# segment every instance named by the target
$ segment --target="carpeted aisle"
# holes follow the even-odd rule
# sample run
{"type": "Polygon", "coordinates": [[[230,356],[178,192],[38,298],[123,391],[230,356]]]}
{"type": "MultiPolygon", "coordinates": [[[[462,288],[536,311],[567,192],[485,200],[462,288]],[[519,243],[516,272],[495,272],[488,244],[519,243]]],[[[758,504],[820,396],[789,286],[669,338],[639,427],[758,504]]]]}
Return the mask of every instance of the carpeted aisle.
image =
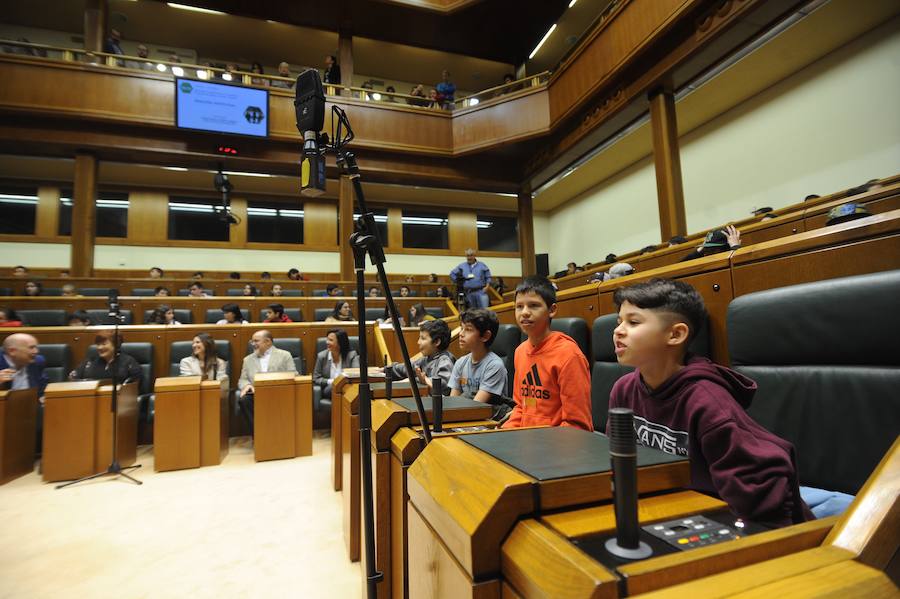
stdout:
{"type": "Polygon", "coordinates": [[[153,472],[152,448],[141,448],[139,460],[143,467],[131,472],[145,483],[139,487],[123,480],[102,479],[60,490],[41,482],[37,472],[0,487],[0,597],[155,598],[254,598],[258,597],[353,598],[362,596],[360,567],[347,559],[342,534],[340,494],[331,491],[329,438],[315,438],[312,457],[255,463],[247,439],[232,439],[231,451],[221,466],[162,473],[153,472]]]}

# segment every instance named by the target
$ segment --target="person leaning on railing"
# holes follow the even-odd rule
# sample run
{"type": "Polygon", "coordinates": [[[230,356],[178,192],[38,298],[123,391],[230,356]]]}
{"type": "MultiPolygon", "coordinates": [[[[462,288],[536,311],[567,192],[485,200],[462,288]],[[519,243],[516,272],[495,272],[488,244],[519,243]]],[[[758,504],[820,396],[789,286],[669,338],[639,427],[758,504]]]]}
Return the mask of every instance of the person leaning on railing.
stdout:
{"type": "MultiPolygon", "coordinates": [[[[289,81],[279,80],[271,80],[271,87],[287,89],[293,89],[295,83],[293,80],[289,81]]],[[[278,67],[278,76],[291,79],[292,75],[290,69],[290,65],[286,62],[281,62],[278,67]]]]}

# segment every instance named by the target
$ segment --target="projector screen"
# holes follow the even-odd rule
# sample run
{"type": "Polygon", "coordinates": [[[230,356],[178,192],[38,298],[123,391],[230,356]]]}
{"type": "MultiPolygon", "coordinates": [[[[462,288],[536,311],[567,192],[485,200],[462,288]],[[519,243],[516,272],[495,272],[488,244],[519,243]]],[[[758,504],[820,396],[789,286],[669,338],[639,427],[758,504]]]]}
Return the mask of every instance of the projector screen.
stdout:
{"type": "Polygon", "coordinates": [[[268,128],[269,99],[268,91],[232,85],[179,78],[175,78],[176,116],[176,127],[181,128],[260,137],[268,137],[268,128]]]}

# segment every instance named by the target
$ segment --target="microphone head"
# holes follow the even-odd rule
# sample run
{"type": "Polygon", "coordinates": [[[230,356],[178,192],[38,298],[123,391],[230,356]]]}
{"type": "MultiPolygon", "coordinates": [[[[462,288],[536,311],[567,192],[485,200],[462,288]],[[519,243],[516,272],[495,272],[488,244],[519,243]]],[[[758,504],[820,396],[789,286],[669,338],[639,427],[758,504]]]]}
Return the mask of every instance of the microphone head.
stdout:
{"type": "Polygon", "coordinates": [[[323,129],[325,112],[325,98],[324,91],[318,70],[314,69],[308,69],[297,76],[294,104],[297,130],[303,133],[313,131],[317,133],[323,129]]]}
{"type": "Polygon", "coordinates": [[[636,453],[636,438],[634,428],[633,410],[626,408],[613,408],[608,411],[610,452],[620,454],[632,454],[636,453]]]}

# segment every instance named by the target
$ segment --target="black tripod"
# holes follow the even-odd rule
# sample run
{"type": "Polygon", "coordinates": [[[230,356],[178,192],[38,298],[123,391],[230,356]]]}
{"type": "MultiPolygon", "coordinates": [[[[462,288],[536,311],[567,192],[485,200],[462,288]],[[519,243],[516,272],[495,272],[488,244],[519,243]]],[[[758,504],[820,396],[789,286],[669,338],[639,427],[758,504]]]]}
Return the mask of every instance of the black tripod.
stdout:
{"type": "Polygon", "coordinates": [[[353,133],[345,113],[339,106],[332,106],[333,117],[332,142],[330,147],[323,144],[323,148],[336,154],[339,169],[350,177],[361,216],[355,224],[355,230],[349,241],[353,250],[357,292],[357,303],[360,367],[359,404],[360,449],[361,453],[367,593],[369,599],[377,595],[377,585],[383,578],[383,573],[376,570],[375,558],[374,519],[371,454],[371,389],[368,376],[368,358],[364,340],[366,335],[364,314],[366,302],[365,281],[364,275],[366,255],[376,268],[379,282],[385,297],[395,333],[399,341],[403,362],[406,367],[418,415],[422,424],[426,444],[431,441],[431,435],[408,350],[401,328],[399,314],[390,289],[384,267],[385,257],[382,244],[378,237],[373,214],[367,208],[360,180],[359,170],[353,153],[345,150],[344,146],[353,139],[353,133]]]}
{"type": "Polygon", "coordinates": [[[129,466],[124,468],[119,464],[118,457],[118,388],[119,384],[118,377],[118,361],[120,356],[119,325],[123,318],[120,311],[117,292],[110,290],[109,299],[109,316],[114,319],[114,332],[113,336],[114,356],[109,366],[112,371],[112,385],[110,410],[112,417],[112,455],[111,462],[105,471],[91,475],[72,481],[58,485],[54,488],[59,489],[82,482],[109,475],[124,477],[135,484],[139,485],[143,483],[129,475],[126,471],[142,467],[140,464],[129,466]]]}

